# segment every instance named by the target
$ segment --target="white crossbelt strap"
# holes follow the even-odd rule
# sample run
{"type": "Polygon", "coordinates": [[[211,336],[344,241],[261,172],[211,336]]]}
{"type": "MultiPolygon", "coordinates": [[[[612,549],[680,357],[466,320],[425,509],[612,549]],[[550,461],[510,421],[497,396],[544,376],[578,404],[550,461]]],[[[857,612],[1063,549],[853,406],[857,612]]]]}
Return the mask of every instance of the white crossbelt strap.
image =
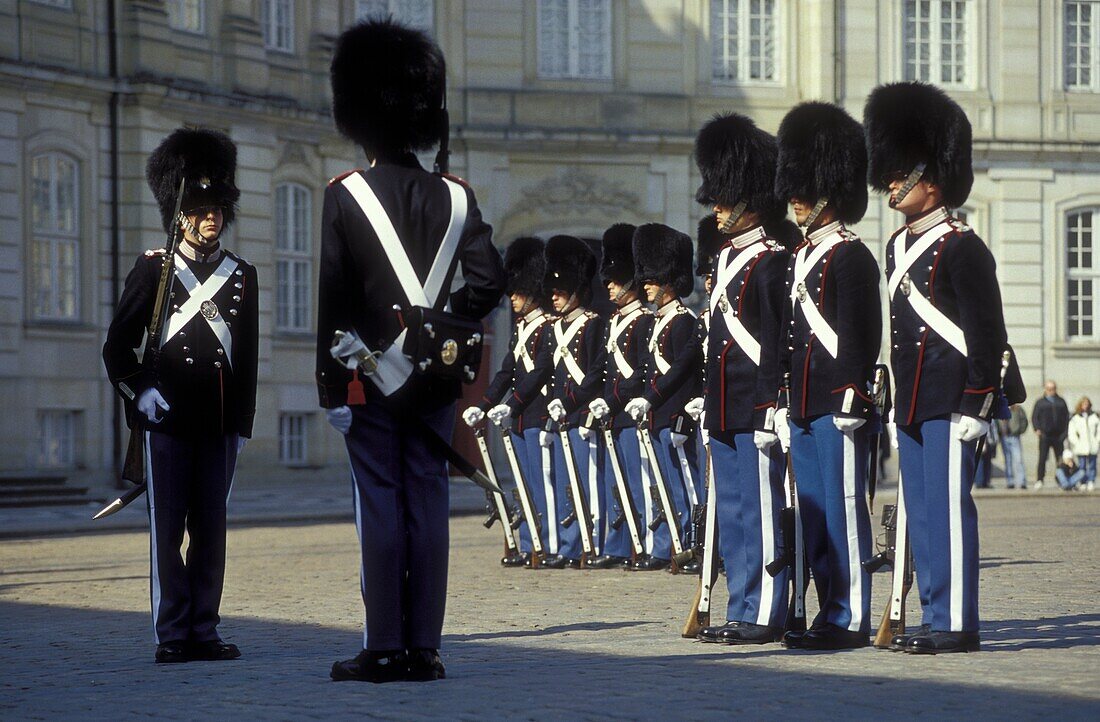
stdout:
{"type": "Polygon", "coordinates": [[[726,295],[728,285],[746,265],[769,248],[764,242],[757,242],[744,249],[727,267],[726,260],[735,249],[731,247],[723,250],[718,262],[718,280],[721,285],[714,290],[722,290],[717,294],[712,294],[710,302],[712,314],[718,309],[733,339],[753,363],[758,366],[760,362],[760,344],[744,326],[739,317],[734,315],[732,305],[726,295]],[[725,307],[720,309],[720,301],[726,297],[725,307]]]}
{"type": "Polygon", "coordinates": [[[170,314],[161,342],[162,344],[176,334],[196,315],[201,314],[218,340],[225,353],[227,362],[232,366],[232,334],[220,310],[211,318],[202,313],[202,305],[213,298],[229,280],[239,264],[226,253],[222,261],[205,283],[200,283],[182,258],[177,254],[174,259],[176,277],[189,295],[188,300],[180,306],[177,312],[170,314]]]}
{"type": "Polygon", "coordinates": [[[659,317],[655,323],[648,350],[652,353],[658,372],[662,375],[666,374],[672,366],[662,355],[660,349],[660,338],[661,334],[668,325],[680,312],[671,312],[659,317]]]}
{"type": "Polygon", "coordinates": [[[588,321],[588,317],[582,313],[565,328],[563,318],[555,322],[554,327],[556,346],[553,357],[555,366],[563,359],[567,370],[574,383],[579,384],[584,383],[585,373],[569,349],[571,343],[588,321]]]}
{"type": "Polygon", "coordinates": [[[527,348],[527,343],[537,330],[549,320],[548,316],[544,314],[534,320],[529,322],[522,322],[517,329],[517,341],[513,352],[513,356],[516,361],[521,362],[528,373],[534,368],[534,360],[531,356],[527,348]]]}
{"type": "Polygon", "coordinates": [[[801,308],[811,330],[829,354],[835,359],[838,352],[838,339],[835,331],[821,314],[816,301],[807,292],[803,300],[799,300],[799,288],[804,286],[805,279],[825,254],[835,246],[845,240],[841,234],[836,233],[821,241],[815,246],[806,246],[801,250],[796,258],[791,294],[792,308],[801,308]]]}
{"type": "MultiPolygon", "coordinates": [[[[937,225],[928,231],[915,243],[907,249],[909,230],[905,230],[894,239],[893,248],[895,267],[888,280],[889,298],[893,301],[898,290],[909,271],[929,247],[933,245],[954,229],[950,224],[945,222],[937,225]]],[[[928,326],[964,356],[968,353],[964,334],[961,328],[934,306],[932,302],[913,286],[902,289],[902,298],[907,299],[915,312],[928,326]]]]}
{"type": "Polygon", "coordinates": [[[607,350],[611,354],[620,375],[623,379],[630,379],[634,373],[634,368],[630,365],[618,344],[618,340],[635,319],[642,315],[643,311],[640,307],[625,315],[616,314],[611,317],[607,350]]]}

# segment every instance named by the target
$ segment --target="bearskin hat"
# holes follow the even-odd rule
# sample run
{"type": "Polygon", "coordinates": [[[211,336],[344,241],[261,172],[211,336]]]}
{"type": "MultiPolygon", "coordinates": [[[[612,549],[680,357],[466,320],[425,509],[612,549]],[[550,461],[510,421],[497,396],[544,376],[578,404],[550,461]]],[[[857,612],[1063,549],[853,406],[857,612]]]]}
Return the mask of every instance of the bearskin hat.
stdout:
{"type": "Polygon", "coordinates": [[[546,244],[545,257],[545,273],[543,286],[547,295],[554,289],[577,295],[581,305],[586,305],[590,302],[592,294],[592,282],[595,276],[597,263],[594,253],[584,241],[572,236],[558,235],[550,238],[546,244]]]}
{"type": "Polygon", "coordinates": [[[801,229],[793,222],[786,218],[780,218],[764,224],[764,232],[771,238],[776,241],[787,251],[792,251],[804,241],[804,237],[801,229]]]}
{"type": "Polygon", "coordinates": [[[630,224],[618,223],[607,229],[603,235],[602,244],[602,253],[600,269],[601,279],[605,285],[613,281],[623,286],[634,280],[635,268],[632,246],[632,242],[635,226],[630,224]]]}
{"type": "Polygon", "coordinates": [[[223,133],[209,130],[181,128],[173,132],[162,141],[149,157],[145,169],[146,177],[160,210],[163,227],[167,233],[175,224],[173,216],[181,179],[187,177],[181,210],[185,211],[204,206],[219,206],[223,208],[224,226],[228,226],[233,222],[240,193],[235,183],[235,175],[237,151],[235,144],[223,133]]]}
{"type": "Polygon", "coordinates": [[[826,196],[840,221],[853,225],[863,217],[869,201],[866,180],[867,157],[862,128],[859,123],[838,106],[821,102],[807,102],[797,106],[787,113],[780,126],[777,136],[779,149],[776,182],[776,194],[785,199],[796,197],[812,203],[826,196]]]}
{"type": "Polygon", "coordinates": [[[442,109],[445,90],[445,61],[441,49],[425,32],[402,25],[388,17],[363,21],[344,31],[337,40],[330,70],[333,99],[332,104],[334,118],[339,131],[374,155],[382,152],[397,153],[427,149],[435,145],[445,131],[445,115],[442,109]]]}
{"type": "Polygon", "coordinates": [[[701,219],[698,226],[695,275],[700,276],[708,276],[713,272],[721,247],[729,237],[718,231],[716,215],[710,214],[701,219]]]}
{"type": "Polygon", "coordinates": [[[763,219],[784,215],[787,199],[775,196],[774,185],[777,151],[775,137],[756,127],[751,119],[735,113],[716,116],[700,130],[695,143],[695,158],[702,177],[702,183],[696,194],[697,203],[710,206],[717,204],[732,208],[742,199],[747,203],[745,211],[759,213],[763,219]]]}
{"type": "Polygon", "coordinates": [[[884,176],[897,172],[908,174],[921,162],[927,164],[922,179],[935,184],[942,190],[945,203],[954,209],[964,204],[973,185],[972,154],[972,132],[970,122],[961,107],[941,90],[931,85],[917,82],[899,82],[880,86],[871,92],[864,110],[864,122],[867,150],[870,158],[868,181],[875,190],[885,193],[890,191],[884,176]]]}
{"type": "Polygon", "coordinates": [[[518,293],[533,297],[541,300],[543,292],[542,286],[545,273],[545,244],[541,239],[534,237],[519,237],[510,244],[504,253],[504,266],[507,278],[506,290],[507,294],[518,293]]]}
{"type": "Polygon", "coordinates": [[[693,264],[694,256],[693,244],[689,236],[662,224],[651,223],[640,226],[635,230],[632,245],[636,268],[635,277],[639,283],[652,282],[662,285],[671,285],[677,295],[683,297],[691,294],[694,288],[693,264]]]}

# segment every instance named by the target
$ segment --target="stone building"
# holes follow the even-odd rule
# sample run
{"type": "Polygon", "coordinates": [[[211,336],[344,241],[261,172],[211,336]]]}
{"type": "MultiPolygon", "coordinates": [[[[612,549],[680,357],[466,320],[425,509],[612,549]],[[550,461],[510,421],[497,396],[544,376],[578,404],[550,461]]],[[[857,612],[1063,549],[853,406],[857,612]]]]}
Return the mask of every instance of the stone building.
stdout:
{"type": "MultiPolygon", "coordinates": [[[[691,199],[699,180],[690,155],[695,130],[717,111],[740,110],[773,132],[789,106],[808,98],[839,102],[858,117],[868,90],[880,82],[914,77],[942,85],[963,105],[974,123],[977,180],[965,213],[997,256],[1010,333],[1031,390],[1047,376],[1058,379],[1071,401],[1082,392],[1100,396],[1100,262],[1093,239],[1100,214],[1100,1],[952,0],[139,0],[0,0],[0,400],[0,472],[60,468],[92,481],[109,479],[125,439],[98,354],[120,285],[138,252],[162,243],[157,212],[143,178],[144,159],[165,134],[182,123],[208,125],[229,133],[239,146],[240,216],[226,243],[258,266],[262,283],[260,388],[255,440],[246,451],[240,472],[254,477],[299,474],[298,469],[341,463],[341,442],[318,413],[312,379],[320,205],[325,179],[365,161],[334,132],[328,112],[327,69],[335,35],[358,16],[387,11],[433,32],[447,54],[454,171],[470,180],[501,244],[518,235],[564,232],[595,238],[611,223],[661,221],[690,232],[703,211],[691,199]]],[[[899,219],[877,198],[857,230],[877,254],[899,219]]],[[[507,338],[507,318],[500,312],[494,323],[498,338],[507,338]]]]}

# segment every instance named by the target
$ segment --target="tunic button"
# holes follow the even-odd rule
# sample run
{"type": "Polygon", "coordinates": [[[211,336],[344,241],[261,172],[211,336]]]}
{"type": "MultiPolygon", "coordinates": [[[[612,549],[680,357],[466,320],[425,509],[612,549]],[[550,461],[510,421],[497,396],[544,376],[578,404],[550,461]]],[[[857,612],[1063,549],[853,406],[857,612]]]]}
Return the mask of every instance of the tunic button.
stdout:
{"type": "Polygon", "coordinates": [[[922,346],[921,345],[921,342],[917,341],[915,345],[918,347],[922,346]]]}
{"type": "Polygon", "coordinates": [[[221,347],[216,350],[216,354],[220,356],[224,355],[224,351],[221,347]]]}
{"type": "Polygon", "coordinates": [[[920,326],[919,329],[919,331],[923,333],[924,332],[926,331],[926,327],[924,326],[920,326]]]}
{"type": "Polygon", "coordinates": [[[182,349],[184,353],[188,353],[190,350],[190,348],[189,347],[185,345],[182,349]]]}
{"type": "Polygon", "coordinates": [[[243,288],[243,284],[239,282],[238,282],[234,284],[234,287],[238,289],[242,289],[243,288]]]}
{"type": "Polygon", "coordinates": [[[234,273],[235,275],[240,276],[242,275],[242,271],[238,269],[234,273]]]}
{"type": "Polygon", "coordinates": [[[189,357],[185,359],[185,363],[188,365],[192,365],[194,362],[193,358],[189,358],[189,357]]]}
{"type": "Polygon", "coordinates": [[[218,369],[222,368],[222,364],[220,361],[216,361],[215,363],[214,361],[214,367],[218,369]]]}
{"type": "Polygon", "coordinates": [[[186,332],[182,331],[180,331],[178,335],[180,336],[178,337],[185,338],[186,336],[186,332]]]}
{"type": "Polygon", "coordinates": [[[242,297],[235,295],[232,297],[232,300],[236,302],[240,302],[242,297]]]}
{"type": "Polygon", "coordinates": [[[230,309],[229,312],[231,315],[236,316],[238,312],[237,309],[230,309]]]}
{"type": "Polygon", "coordinates": [[[178,313],[180,312],[180,308],[179,305],[173,305],[173,311],[174,313],[178,313]]]}
{"type": "Polygon", "coordinates": [[[893,347],[893,349],[898,350],[899,348],[899,347],[896,343],[893,347]]]}

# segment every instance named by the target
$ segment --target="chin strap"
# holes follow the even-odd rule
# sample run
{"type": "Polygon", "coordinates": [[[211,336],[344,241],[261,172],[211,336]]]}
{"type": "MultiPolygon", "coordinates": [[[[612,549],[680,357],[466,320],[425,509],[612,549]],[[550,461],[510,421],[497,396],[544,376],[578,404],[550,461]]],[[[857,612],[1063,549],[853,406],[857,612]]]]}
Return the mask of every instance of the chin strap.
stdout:
{"type": "Polygon", "coordinates": [[[178,221],[185,233],[189,233],[200,242],[198,244],[192,243],[192,245],[201,248],[217,244],[220,237],[221,231],[212,239],[205,239],[193,223],[180,210],[178,221]]]}
{"type": "Polygon", "coordinates": [[[518,313],[519,316],[524,316],[531,310],[535,303],[533,297],[528,297],[524,304],[518,313]]]}
{"type": "Polygon", "coordinates": [[[613,300],[616,304],[628,293],[633,289],[635,281],[631,280],[624,284],[613,300]]]}
{"type": "Polygon", "coordinates": [[[658,291],[652,303],[658,308],[663,307],[663,301],[667,294],[667,293],[664,287],[659,287],[658,291]]]}
{"type": "Polygon", "coordinates": [[[817,219],[820,214],[825,208],[829,201],[828,197],[823,197],[818,200],[803,224],[801,224],[803,228],[809,230],[817,219]]]}
{"type": "Polygon", "coordinates": [[[747,207],[747,201],[741,200],[735,206],[726,220],[719,227],[719,232],[723,234],[729,234],[734,226],[740,219],[747,207]]]}
{"type": "Polygon", "coordinates": [[[896,208],[921,179],[926,169],[926,164],[922,162],[917,164],[908,176],[896,195],[890,199],[889,204],[890,208],[896,208]]]}

